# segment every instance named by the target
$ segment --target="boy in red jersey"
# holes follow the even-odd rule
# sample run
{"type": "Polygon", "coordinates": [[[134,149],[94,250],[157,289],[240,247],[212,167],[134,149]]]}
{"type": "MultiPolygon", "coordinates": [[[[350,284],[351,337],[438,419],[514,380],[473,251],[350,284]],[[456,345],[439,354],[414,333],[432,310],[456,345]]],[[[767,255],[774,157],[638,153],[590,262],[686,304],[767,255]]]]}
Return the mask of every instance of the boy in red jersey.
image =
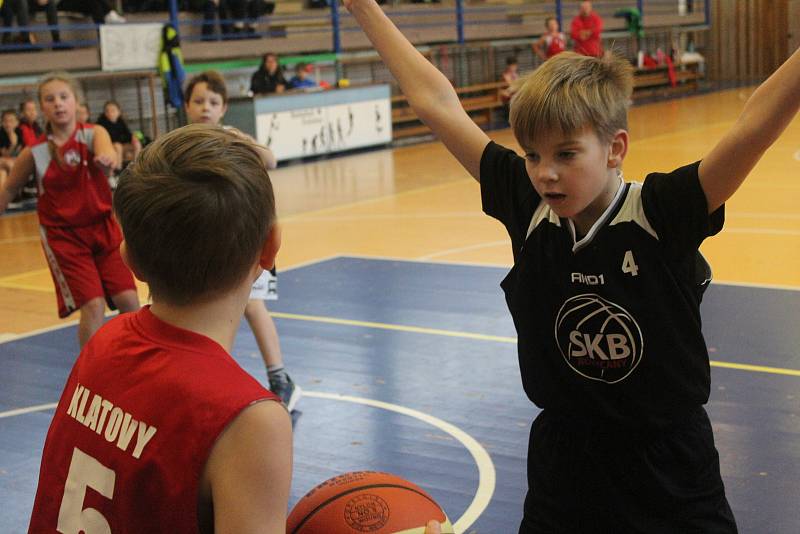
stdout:
{"type": "Polygon", "coordinates": [[[149,283],[153,303],[138,312],[122,315],[105,324],[83,349],[71,373],[48,432],[29,532],[94,533],[189,532],[284,533],[292,462],[291,420],[277,398],[237,365],[229,353],[254,280],[273,265],[280,242],[272,188],[260,149],[238,133],[206,125],[193,125],[168,133],[149,146],[121,177],[113,206],[123,231],[122,256],[138,278],[149,283]]]}
{"type": "Polygon", "coordinates": [[[104,321],[105,302],[123,312],[137,311],[139,303],[133,277],[121,260],[118,249],[121,235],[111,213],[111,191],[106,176],[116,164],[116,155],[107,131],[101,127],[81,123],[76,120],[77,97],[79,90],[74,80],[66,73],[52,73],[45,76],[38,86],[40,106],[47,122],[46,135],[35,140],[20,153],[10,174],[0,191],[0,215],[31,175],[37,179],[39,194],[37,205],[42,245],[56,289],[59,316],[63,318],[80,309],[78,333],[81,348],[104,321]]]}

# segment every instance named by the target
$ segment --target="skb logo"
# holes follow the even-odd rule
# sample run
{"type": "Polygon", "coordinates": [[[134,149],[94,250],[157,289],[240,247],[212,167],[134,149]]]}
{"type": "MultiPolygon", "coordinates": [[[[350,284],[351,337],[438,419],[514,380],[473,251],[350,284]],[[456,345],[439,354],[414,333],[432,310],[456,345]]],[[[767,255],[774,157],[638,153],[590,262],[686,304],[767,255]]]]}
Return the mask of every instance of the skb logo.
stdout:
{"type": "Polygon", "coordinates": [[[641,361],[643,352],[643,340],[640,328],[633,317],[622,307],[595,294],[583,294],[568,299],[559,310],[555,326],[556,340],[561,353],[568,365],[575,371],[586,378],[611,383],[620,382],[629,376],[641,361]]]}

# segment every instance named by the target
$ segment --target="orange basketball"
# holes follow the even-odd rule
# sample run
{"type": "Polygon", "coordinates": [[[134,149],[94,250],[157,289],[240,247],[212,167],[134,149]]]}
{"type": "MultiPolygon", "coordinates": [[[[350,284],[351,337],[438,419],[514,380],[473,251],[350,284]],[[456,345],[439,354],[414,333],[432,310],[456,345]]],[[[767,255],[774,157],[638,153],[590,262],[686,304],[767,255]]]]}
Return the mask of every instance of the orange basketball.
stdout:
{"type": "Polygon", "coordinates": [[[287,523],[287,534],[423,534],[427,522],[434,519],[443,523],[442,534],[453,534],[453,528],[445,513],[429,494],[416,485],[400,477],[388,473],[368,471],[361,471],[342,474],[327,480],[308,492],[296,505],[289,515],[287,523]]]}

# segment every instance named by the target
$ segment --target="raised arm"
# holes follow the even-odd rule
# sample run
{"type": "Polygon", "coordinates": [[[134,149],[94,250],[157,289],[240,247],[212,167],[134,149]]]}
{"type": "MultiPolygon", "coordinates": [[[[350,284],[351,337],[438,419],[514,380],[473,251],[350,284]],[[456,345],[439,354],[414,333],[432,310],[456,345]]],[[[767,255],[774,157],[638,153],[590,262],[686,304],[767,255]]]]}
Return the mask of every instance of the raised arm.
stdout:
{"type": "Polygon", "coordinates": [[[398,82],[409,103],[422,121],[429,126],[450,151],[475,179],[479,180],[480,160],[489,138],[470,118],[464,110],[457,95],[450,82],[442,73],[422,56],[397,28],[373,0],[344,0],[345,5],[358,22],[398,82]]]}
{"type": "Polygon", "coordinates": [[[699,168],[699,178],[707,200],[709,213],[717,209],[736,191],[767,149],[774,143],[795,116],[800,108],[800,50],[798,50],[751,95],[737,121],[722,139],[702,161],[699,168]]]}
{"type": "Polygon", "coordinates": [[[30,175],[34,172],[34,160],[30,148],[25,148],[16,159],[9,175],[5,181],[0,187],[0,215],[6,210],[8,203],[12,201],[20,189],[25,183],[30,175]]]}

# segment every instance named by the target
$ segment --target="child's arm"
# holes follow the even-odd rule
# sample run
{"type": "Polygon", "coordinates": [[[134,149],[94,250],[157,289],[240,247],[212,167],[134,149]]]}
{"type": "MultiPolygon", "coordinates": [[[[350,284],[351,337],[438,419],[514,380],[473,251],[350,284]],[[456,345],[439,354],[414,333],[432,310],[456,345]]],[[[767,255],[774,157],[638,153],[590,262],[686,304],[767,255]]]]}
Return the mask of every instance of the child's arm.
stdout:
{"type": "Polygon", "coordinates": [[[289,415],[280,403],[271,401],[262,401],[251,406],[242,411],[220,437],[211,452],[203,474],[203,486],[210,488],[210,495],[213,508],[214,532],[218,534],[285,534],[288,502],[292,468],[292,429],[289,415]]]}
{"type": "Polygon", "coordinates": [[[97,124],[93,126],[94,130],[93,144],[94,162],[100,166],[107,176],[117,165],[117,154],[107,130],[101,126],[97,124]]]}
{"type": "Polygon", "coordinates": [[[800,106],[800,50],[798,50],[751,95],[737,121],[722,139],[702,161],[699,167],[699,178],[707,200],[709,213],[720,207],[738,188],[765,152],[782,133],[797,113],[800,106]]]}
{"type": "Polygon", "coordinates": [[[409,103],[422,121],[427,124],[451,152],[475,179],[479,180],[480,160],[489,138],[469,117],[463,109],[459,99],[449,80],[420,54],[395,26],[374,0],[344,0],[345,5],[356,19],[398,82],[409,103]]]}
{"type": "Polygon", "coordinates": [[[4,212],[9,202],[11,202],[18,192],[34,171],[34,160],[30,148],[25,148],[16,159],[10,173],[5,181],[0,188],[0,215],[4,212]]]}
{"type": "Polygon", "coordinates": [[[532,50],[537,56],[543,60],[543,61],[547,59],[546,54],[541,50],[545,42],[545,37],[543,34],[540,38],[532,43],[532,50]]]}

